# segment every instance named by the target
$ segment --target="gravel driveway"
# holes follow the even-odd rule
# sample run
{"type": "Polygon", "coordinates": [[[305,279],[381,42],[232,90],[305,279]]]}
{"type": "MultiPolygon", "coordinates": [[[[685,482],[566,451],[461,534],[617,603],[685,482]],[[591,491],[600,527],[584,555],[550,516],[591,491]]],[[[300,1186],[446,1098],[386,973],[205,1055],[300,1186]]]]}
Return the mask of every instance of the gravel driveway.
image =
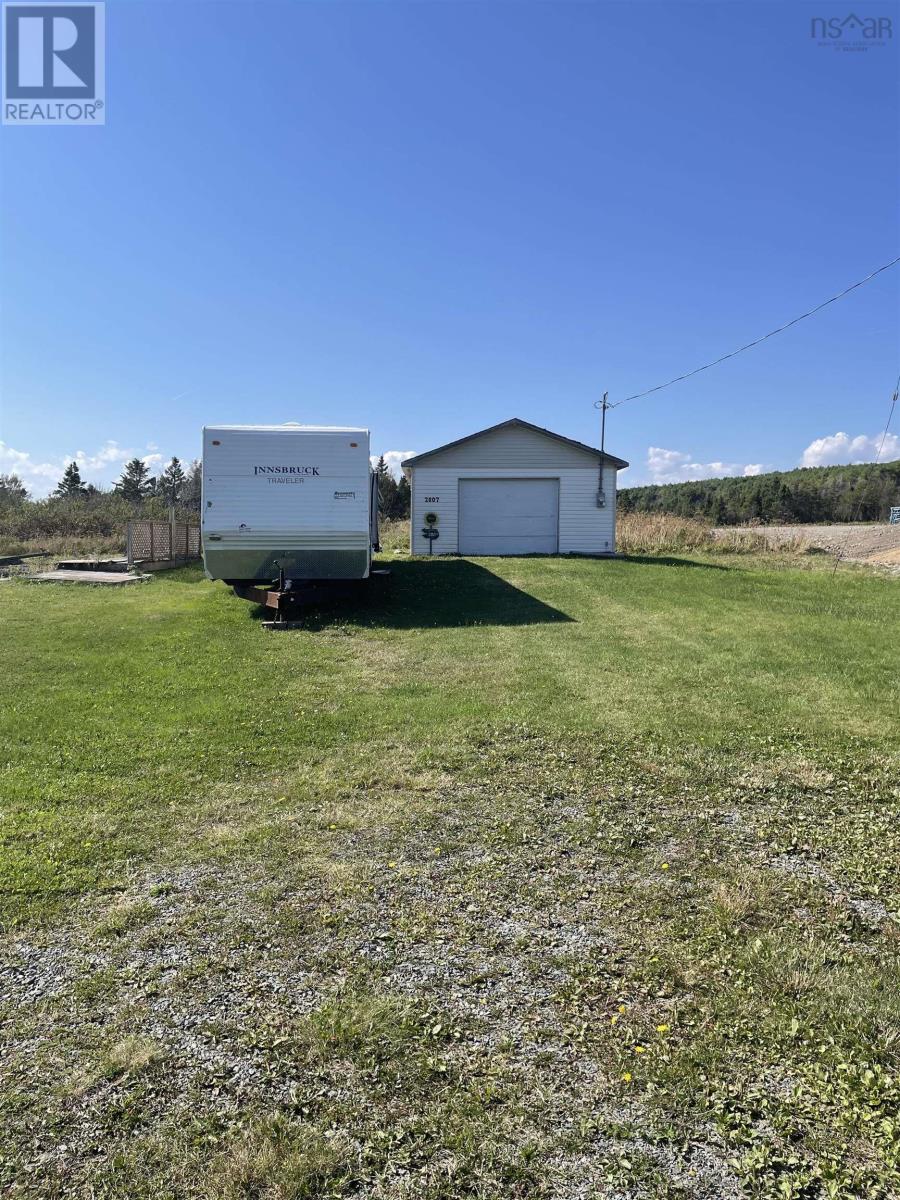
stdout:
{"type": "MultiPolygon", "coordinates": [[[[783,525],[757,526],[754,531],[764,536],[774,545],[780,545],[800,537],[811,546],[833,553],[838,553],[846,560],[900,568],[900,525],[885,524],[783,525]]],[[[734,529],[716,529],[715,534],[726,534],[734,529]]]]}

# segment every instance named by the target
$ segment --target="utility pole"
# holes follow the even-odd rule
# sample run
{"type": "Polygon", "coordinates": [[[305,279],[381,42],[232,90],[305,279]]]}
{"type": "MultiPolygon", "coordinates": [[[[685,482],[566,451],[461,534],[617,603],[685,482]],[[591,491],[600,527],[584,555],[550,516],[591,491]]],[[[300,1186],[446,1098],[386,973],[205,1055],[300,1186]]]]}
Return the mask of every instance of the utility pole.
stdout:
{"type": "Polygon", "coordinates": [[[605,435],[606,413],[608,408],[612,407],[608,402],[608,392],[604,392],[602,400],[594,402],[594,408],[601,408],[601,452],[605,452],[605,435]]]}
{"type": "Polygon", "coordinates": [[[608,408],[611,407],[608,402],[608,392],[604,392],[601,401],[595,401],[593,406],[601,408],[601,458],[599,468],[599,483],[596,500],[598,508],[605,507],[605,496],[603,484],[603,476],[605,457],[605,435],[606,413],[608,408]]]}

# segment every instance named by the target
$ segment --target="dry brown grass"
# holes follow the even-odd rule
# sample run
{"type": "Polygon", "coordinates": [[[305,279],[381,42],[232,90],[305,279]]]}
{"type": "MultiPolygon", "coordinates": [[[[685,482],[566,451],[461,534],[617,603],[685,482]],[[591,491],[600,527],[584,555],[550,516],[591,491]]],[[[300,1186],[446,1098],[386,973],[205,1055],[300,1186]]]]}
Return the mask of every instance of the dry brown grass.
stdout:
{"type": "Polygon", "coordinates": [[[149,1038],[135,1035],[129,1035],[103,1050],[92,1064],[76,1069],[65,1081],[65,1092],[72,1097],[81,1097],[103,1081],[128,1078],[141,1074],[164,1059],[162,1048],[149,1038]]]}
{"type": "MultiPolygon", "coordinates": [[[[761,532],[744,527],[715,531],[710,524],[700,519],[660,513],[620,513],[617,517],[617,548],[620,554],[661,554],[691,551],[698,552],[751,554],[771,552],[776,549],[761,532]]],[[[5,543],[0,548],[0,554],[26,553],[44,550],[52,558],[124,555],[124,539],[96,534],[92,537],[64,536],[5,543]]],[[[389,555],[409,553],[409,520],[381,522],[380,539],[383,553],[389,555]]],[[[806,553],[808,546],[800,534],[795,538],[777,543],[777,552],[790,555],[806,553]]],[[[34,569],[46,570],[46,561],[35,560],[34,569]]]]}
{"type": "MultiPolygon", "coordinates": [[[[623,554],[660,554],[690,551],[696,552],[752,554],[764,553],[772,549],[764,535],[756,530],[743,527],[715,531],[709,523],[697,518],[687,518],[665,513],[622,513],[617,516],[616,542],[618,551],[623,554]]],[[[788,544],[783,544],[778,548],[781,553],[803,553],[806,544],[799,537],[788,544]]]]}
{"type": "MultiPolygon", "coordinates": [[[[753,554],[770,552],[773,548],[762,533],[745,527],[717,531],[706,521],[696,518],[687,518],[665,513],[620,513],[617,517],[616,541],[619,554],[659,554],[693,552],[753,554]]],[[[389,554],[397,552],[407,554],[409,549],[409,520],[381,523],[381,543],[383,552],[389,554]]],[[[806,544],[800,536],[778,546],[779,553],[798,554],[805,552],[806,544]]]]}
{"type": "Polygon", "coordinates": [[[133,1035],[129,1035],[110,1047],[105,1056],[103,1064],[106,1076],[112,1078],[139,1073],[162,1059],[163,1055],[161,1048],[149,1038],[133,1035]]]}
{"type": "Polygon", "coordinates": [[[638,553],[660,553],[676,551],[712,549],[711,528],[700,520],[683,518],[668,514],[624,513],[617,516],[616,541],[618,551],[625,554],[638,553]]]}
{"type": "Polygon", "coordinates": [[[124,536],[96,534],[87,536],[73,535],[50,536],[24,539],[0,540],[0,554],[5,555],[45,552],[48,557],[63,558],[106,556],[125,557],[125,541],[124,536]]]}
{"type": "Polygon", "coordinates": [[[258,1197],[262,1200],[302,1200],[343,1194],[344,1187],[353,1177],[354,1154],[351,1143],[342,1133],[332,1130],[323,1131],[311,1125],[282,1118],[254,1122],[215,1162],[211,1177],[202,1194],[212,1200],[245,1200],[249,1197],[258,1197]]]}

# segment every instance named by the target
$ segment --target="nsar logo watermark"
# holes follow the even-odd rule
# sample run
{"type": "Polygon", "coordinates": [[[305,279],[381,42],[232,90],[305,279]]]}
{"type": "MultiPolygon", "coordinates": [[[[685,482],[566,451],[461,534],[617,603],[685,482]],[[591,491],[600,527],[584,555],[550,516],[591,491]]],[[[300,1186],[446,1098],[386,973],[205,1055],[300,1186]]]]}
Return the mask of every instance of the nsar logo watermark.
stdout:
{"type": "Polygon", "coordinates": [[[105,121],[105,5],[101,3],[3,3],[3,125],[103,125],[105,121]]]}
{"type": "Polygon", "coordinates": [[[819,46],[828,47],[841,52],[864,52],[874,46],[885,46],[893,36],[892,18],[884,15],[860,17],[853,13],[843,17],[813,17],[811,21],[810,36],[819,46]]]}

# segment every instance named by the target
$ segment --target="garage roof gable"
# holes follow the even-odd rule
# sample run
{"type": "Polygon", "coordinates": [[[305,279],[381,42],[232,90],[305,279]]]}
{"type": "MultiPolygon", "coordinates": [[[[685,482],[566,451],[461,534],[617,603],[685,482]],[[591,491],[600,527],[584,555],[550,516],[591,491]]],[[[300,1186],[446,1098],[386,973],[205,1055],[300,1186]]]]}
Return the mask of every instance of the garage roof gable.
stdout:
{"type": "Polygon", "coordinates": [[[553,443],[561,444],[585,453],[597,461],[604,461],[612,465],[618,470],[629,466],[626,461],[607,453],[603,453],[597,448],[563,436],[518,418],[513,418],[402,461],[401,467],[405,471],[450,450],[464,445],[477,439],[509,429],[518,429],[527,430],[542,436],[553,443]]]}

